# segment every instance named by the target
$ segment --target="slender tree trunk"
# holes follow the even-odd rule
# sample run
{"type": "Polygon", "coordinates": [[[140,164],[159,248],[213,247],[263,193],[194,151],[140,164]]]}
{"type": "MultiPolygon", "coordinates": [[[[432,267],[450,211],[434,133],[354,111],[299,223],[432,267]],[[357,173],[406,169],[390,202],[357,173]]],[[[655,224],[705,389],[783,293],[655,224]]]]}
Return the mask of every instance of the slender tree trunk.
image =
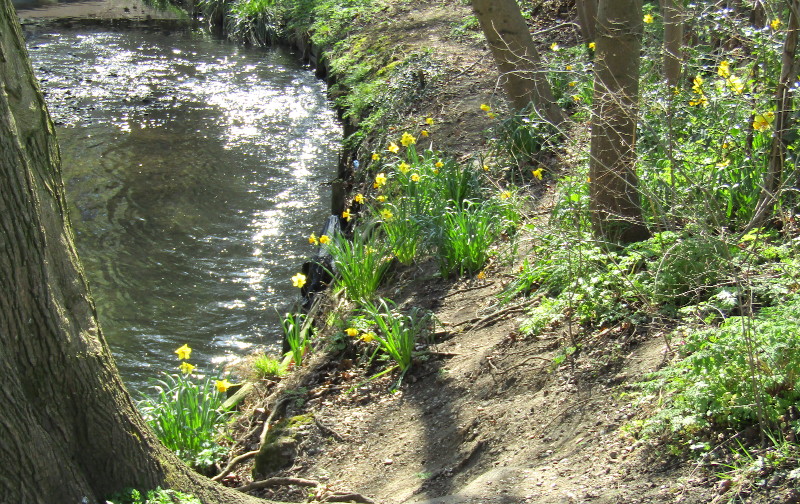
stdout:
{"type": "Polygon", "coordinates": [[[787,154],[787,143],[785,139],[793,125],[792,115],[793,109],[793,83],[800,69],[800,63],[797,52],[800,32],[800,0],[789,0],[790,16],[782,56],[781,73],[775,93],[775,102],[776,108],[774,113],[772,141],[767,170],[758,204],[754,216],[746,228],[749,229],[763,225],[772,214],[779,197],[784,177],[784,166],[787,154]]]}
{"type": "Polygon", "coordinates": [[[590,154],[590,206],[594,232],[597,237],[614,242],[630,243],[644,239],[649,235],[642,219],[635,164],[637,160],[635,146],[638,111],[638,88],[642,23],[642,0],[601,0],[599,4],[595,64],[595,83],[590,154]]]}
{"type": "Polygon", "coordinates": [[[587,44],[595,41],[596,35],[597,12],[598,4],[598,0],[576,0],[576,4],[578,15],[579,24],[584,42],[587,44]]]}
{"type": "Polygon", "coordinates": [[[669,87],[674,87],[678,85],[682,70],[683,52],[684,25],[682,0],[661,0],[661,6],[664,28],[663,61],[665,78],[669,87]]]}
{"type": "Polygon", "coordinates": [[[514,107],[521,110],[526,108],[533,102],[536,112],[551,124],[559,125],[566,119],[554,99],[551,89],[541,65],[539,56],[525,21],[515,0],[472,0],[473,8],[479,21],[501,75],[502,82],[508,97],[514,107]]]}
{"type": "Polygon", "coordinates": [[[181,489],[198,495],[204,502],[262,502],[222,487],[192,472],[156,440],[141,418],[124,387],[97,322],[95,311],[77,255],[67,217],[59,154],[51,122],[29,62],[14,8],[8,0],[0,0],[0,384],[0,501],[12,503],[98,503],[103,497],[127,487],[150,489],[158,486],[181,489]]]}

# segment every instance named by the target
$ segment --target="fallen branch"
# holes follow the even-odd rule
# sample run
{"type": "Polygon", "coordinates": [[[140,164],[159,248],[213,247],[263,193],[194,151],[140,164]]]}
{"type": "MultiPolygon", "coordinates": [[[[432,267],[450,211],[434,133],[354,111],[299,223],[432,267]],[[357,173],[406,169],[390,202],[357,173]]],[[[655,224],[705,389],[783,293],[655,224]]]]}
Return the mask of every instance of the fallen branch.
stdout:
{"type": "Polygon", "coordinates": [[[318,481],[299,478],[287,477],[275,477],[264,480],[251,482],[251,483],[235,488],[237,490],[241,492],[246,492],[274,486],[285,486],[294,485],[308,487],[316,487],[320,485],[318,481]]]}
{"type": "Polygon", "coordinates": [[[322,502],[338,502],[342,503],[353,502],[367,504],[375,504],[375,501],[357,493],[353,493],[337,492],[333,495],[329,496],[325,498],[322,502]]]}

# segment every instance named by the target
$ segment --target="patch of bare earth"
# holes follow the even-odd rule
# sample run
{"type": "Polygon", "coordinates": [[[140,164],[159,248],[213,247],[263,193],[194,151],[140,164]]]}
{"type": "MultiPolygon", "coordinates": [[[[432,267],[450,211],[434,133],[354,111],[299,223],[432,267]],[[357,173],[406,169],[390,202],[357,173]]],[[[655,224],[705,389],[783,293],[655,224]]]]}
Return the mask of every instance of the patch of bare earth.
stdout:
{"type": "MultiPolygon", "coordinates": [[[[485,280],[445,280],[435,276],[435,265],[428,263],[395,273],[394,279],[382,294],[404,307],[416,306],[433,310],[442,325],[435,342],[418,358],[396,392],[391,391],[397,375],[365,381],[381,368],[362,369],[359,350],[350,343],[346,350],[320,349],[303,370],[278,385],[266,385],[250,398],[242,419],[237,454],[258,448],[258,433],[273,409],[283,409],[276,418],[311,413],[315,420],[301,428],[291,467],[267,476],[286,476],[323,482],[330,491],[355,492],[379,503],[610,503],[709,502],[714,495],[705,476],[680,463],[656,457],[620,428],[638,413],[618,397],[630,383],[664,362],[664,341],[624,325],[585,335],[579,328],[556,327],[537,338],[523,338],[518,331],[520,319],[536,300],[519,298],[501,306],[496,297],[517,265],[490,267],[485,280]],[[554,365],[554,359],[578,340],[583,350],[554,365]]],[[[483,43],[450,37],[452,27],[471,14],[461,1],[411,2],[386,13],[407,43],[430,49],[448,66],[431,99],[408,111],[409,123],[427,115],[437,118],[432,140],[452,153],[472,153],[485,147],[486,116],[478,106],[494,98],[497,73],[483,43]]],[[[309,498],[308,490],[294,485],[258,490],[263,497],[301,501],[309,498]]],[[[237,486],[252,480],[250,462],[239,465],[227,483],[237,486]]],[[[563,23],[561,3],[542,13],[551,27],[563,23]]]]}

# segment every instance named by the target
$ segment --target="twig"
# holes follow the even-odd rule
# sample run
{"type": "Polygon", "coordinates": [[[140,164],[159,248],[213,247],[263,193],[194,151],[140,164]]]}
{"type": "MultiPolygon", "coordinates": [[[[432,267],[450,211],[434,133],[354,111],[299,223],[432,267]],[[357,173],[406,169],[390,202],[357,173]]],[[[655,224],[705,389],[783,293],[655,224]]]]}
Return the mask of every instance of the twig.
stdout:
{"type": "Polygon", "coordinates": [[[220,473],[210,479],[213,481],[220,481],[229,474],[232,470],[234,466],[258,454],[261,450],[254,450],[240,455],[230,460],[224,469],[220,473]]]}
{"type": "Polygon", "coordinates": [[[341,442],[345,441],[344,437],[337,432],[332,428],[324,424],[318,417],[314,416],[314,420],[316,425],[320,430],[324,434],[333,437],[336,441],[341,442]]]}
{"type": "Polygon", "coordinates": [[[490,281],[480,285],[472,286],[459,289],[449,293],[443,296],[443,298],[447,298],[456,295],[474,290],[478,290],[494,285],[495,281],[490,281]]]}
{"type": "Polygon", "coordinates": [[[335,494],[327,497],[322,502],[342,502],[340,503],[353,502],[367,504],[375,504],[375,501],[369,498],[357,493],[347,492],[349,493],[341,492],[336,492],[335,494]]]}
{"type": "Polygon", "coordinates": [[[235,488],[237,490],[241,492],[246,492],[273,486],[283,486],[294,485],[308,487],[316,487],[320,485],[319,481],[288,477],[274,477],[264,480],[251,482],[251,483],[235,488]]]}
{"type": "Polygon", "coordinates": [[[468,329],[463,333],[465,334],[483,327],[496,320],[511,314],[522,310],[531,304],[540,300],[541,295],[522,302],[505,308],[483,317],[478,320],[468,329]]]}

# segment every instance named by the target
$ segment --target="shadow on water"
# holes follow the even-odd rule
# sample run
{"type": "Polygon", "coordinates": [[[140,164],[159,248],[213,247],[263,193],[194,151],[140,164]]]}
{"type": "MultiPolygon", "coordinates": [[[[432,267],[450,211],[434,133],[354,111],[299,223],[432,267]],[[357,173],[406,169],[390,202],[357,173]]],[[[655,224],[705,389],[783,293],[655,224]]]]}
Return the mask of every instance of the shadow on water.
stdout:
{"type": "Polygon", "coordinates": [[[195,349],[191,360],[204,372],[255,347],[277,345],[281,333],[277,315],[299,295],[288,280],[311,252],[306,237],[328,214],[329,188],[324,184],[334,177],[341,132],[322,85],[286,52],[240,48],[197,33],[39,33],[27,42],[57,128],[77,245],[88,274],[102,325],[129,387],[141,390],[147,379],[162,370],[173,371],[177,362],[173,350],[186,342],[195,349]]]}

